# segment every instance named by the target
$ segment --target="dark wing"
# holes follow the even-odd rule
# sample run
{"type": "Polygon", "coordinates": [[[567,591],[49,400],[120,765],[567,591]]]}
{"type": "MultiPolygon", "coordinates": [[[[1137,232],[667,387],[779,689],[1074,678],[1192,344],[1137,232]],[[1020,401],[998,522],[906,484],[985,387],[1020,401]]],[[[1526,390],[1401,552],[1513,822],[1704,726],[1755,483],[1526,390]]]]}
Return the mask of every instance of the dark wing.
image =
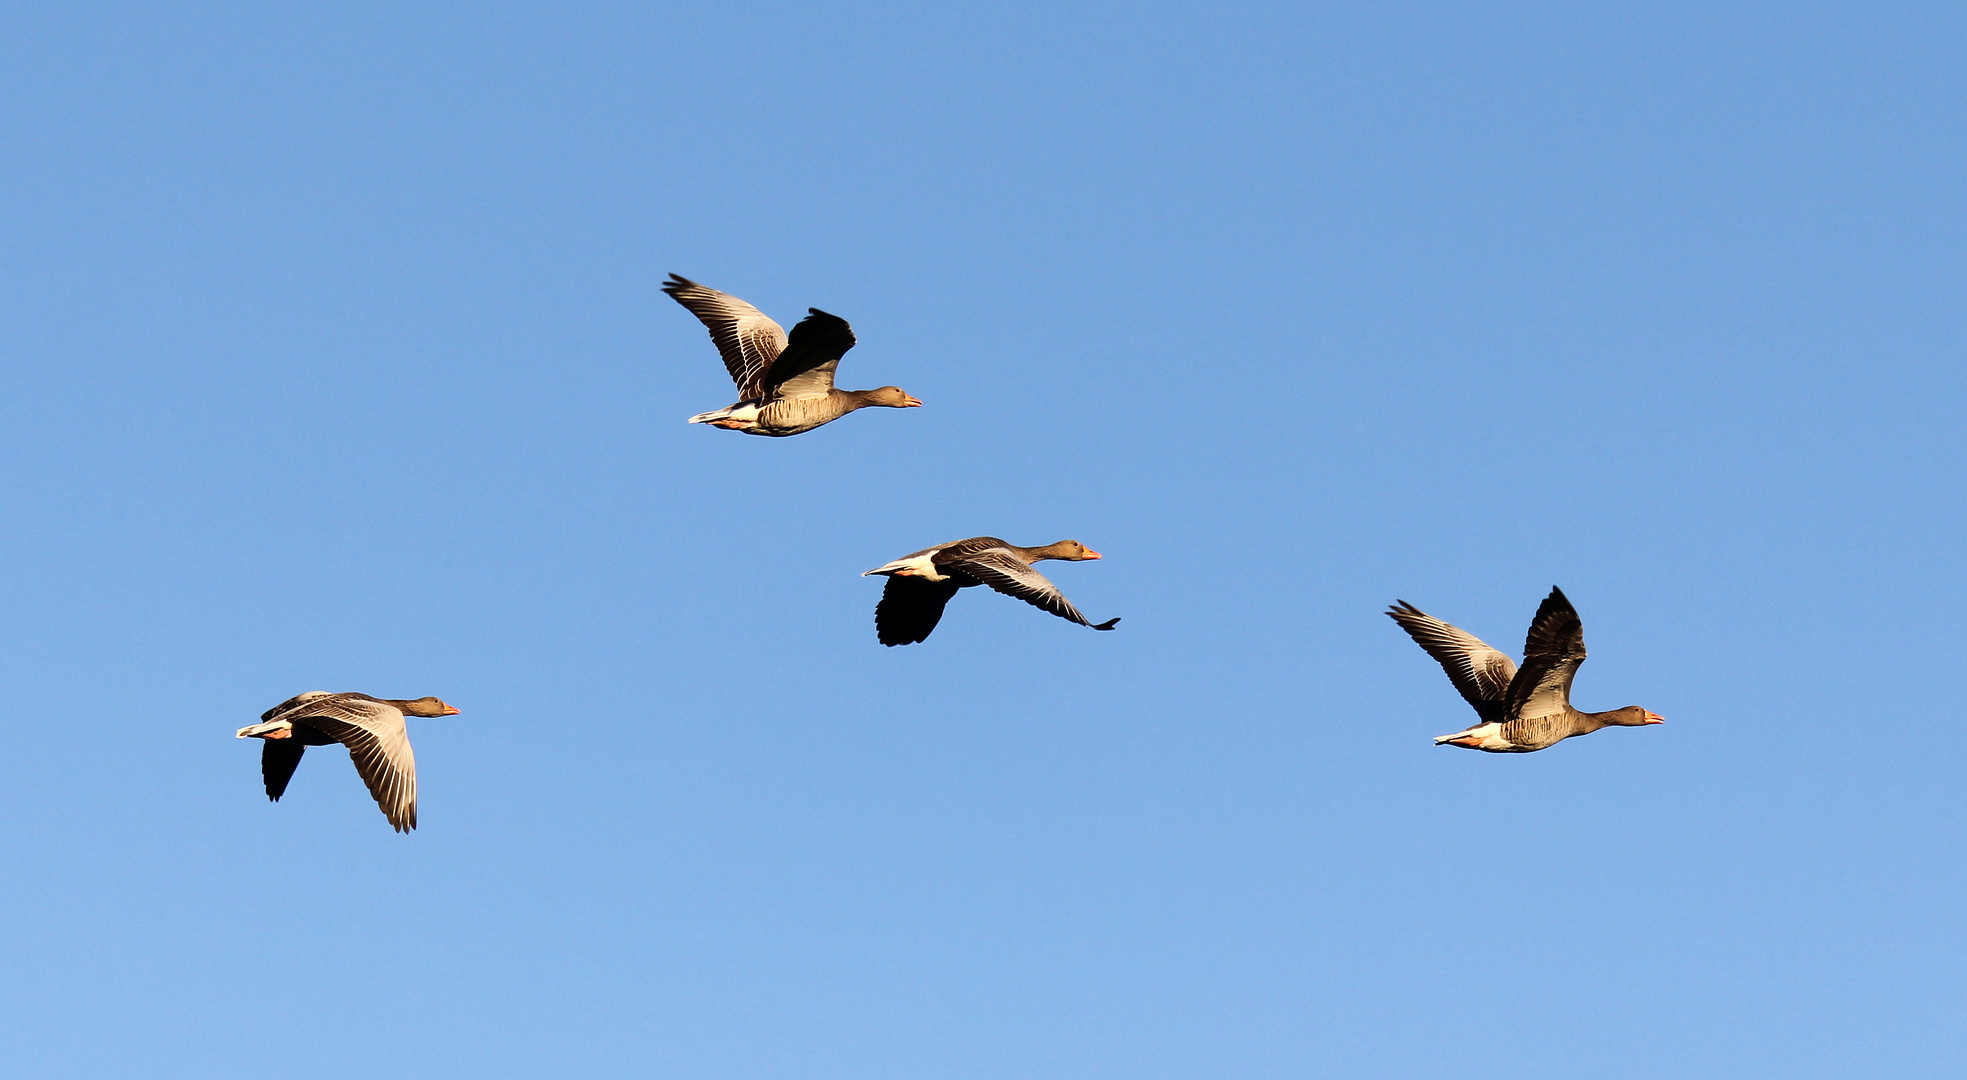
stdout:
{"type": "Polygon", "coordinates": [[[398,832],[406,832],[417,827],[415,764],[402,713],[394,706],[360,695],[344,694],[311,704],[301,719],[348,747],[351,759],[379,807],[398,832]]]}
{"type": "Polygon", "coordinates": [[[921,642],[926,639],[938,624],[947,603],[963,584],[954,576],[939,582],[913,576],[889,576],[875,615],[878,640],[887,647],[921,642]]]}
{"type": "Polygon", "coordinates": [[[786,348],[773,363],[763,382],[766,391],[779,398],[823,397],[832,389],[839,359],[857,343],[850,326],[844,319],[815,309],[809,309],[810,314],[793,328],[786,348]]]}
{"type": "Polygon", "coordinates": [[[764,394],[764,376],[787,346],[787,335],[777,323],[743,300],[672,274],[661,289],[688,309],[706,325],[743,402],[757,399],[764,394]]]}
{"type": "Polygon", "coordinates": [[[1001,593],[1015,597],[1065,619],[1100,630],[1109,630],[1118,622],[1117,618],[1101,624],[1093,624],[1046,578],[1008,550],[992,549],[964,556],[948,565],[1001,593]]]}
{"type": "Polygon", "coordinates": [[[1483,722],[1501,722],[1504,715],[1506,694],[1517,667],[1507,656],[1464,630],[1428,615],[1402,600],[1386,612],[1418,644],[1440,664],[1457,690],[1475,710],[1483,722]]]}
{"type": "Polygon", "coordinates": [[[262,761],[263,780],[268,798],[272,801],[277,801],[281,798],[305,751],[306,745],[296,738],[275,739],[263,740],[262,761]]]}
{"type": "Polygon", "coordinates": [[[1569,693],[1574,675],[1586,656],[1580,618],[1560,589],[1554,588],[1536,612],[1527,635],[1523,665],[1510,684],[1505,701],[1505,715],[1508,720],[1563,714],[1569,707],[1569,693]]]}

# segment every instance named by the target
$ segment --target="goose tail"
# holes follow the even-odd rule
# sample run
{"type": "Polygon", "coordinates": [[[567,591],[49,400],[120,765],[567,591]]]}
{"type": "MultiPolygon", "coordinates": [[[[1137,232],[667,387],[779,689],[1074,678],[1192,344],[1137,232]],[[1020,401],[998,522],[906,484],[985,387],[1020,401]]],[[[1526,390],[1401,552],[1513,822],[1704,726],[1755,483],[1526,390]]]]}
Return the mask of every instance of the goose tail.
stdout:
{"type": "Polygon", "coordinates": [[[733,420],[747,424],[756,421],[761,407],[757,401],[744,401],[716,410],[698,414],[689,418],[689,423],[705,423],[723,420],[733,420]]]}

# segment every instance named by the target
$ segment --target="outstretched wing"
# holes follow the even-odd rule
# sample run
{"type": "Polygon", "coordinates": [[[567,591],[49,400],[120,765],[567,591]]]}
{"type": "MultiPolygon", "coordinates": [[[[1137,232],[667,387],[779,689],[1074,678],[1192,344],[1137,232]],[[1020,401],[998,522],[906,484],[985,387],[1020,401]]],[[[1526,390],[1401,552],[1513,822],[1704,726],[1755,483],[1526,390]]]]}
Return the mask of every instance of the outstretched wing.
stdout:
{"type": "Polygon", "coordinates": [[[764,394],[765,375],[787,347],[787,335],[779,325],[746,301],[671,273],[662,290],[688,309],[706,326],[743,401],[755,400],[764,394]]]}
{"type": "Polygon", "coordinates": [[[949,565],[999,592],[1019,599],[1065,619],[1100,630],[1109,630],[1118,622],[1117,618],[1101,624],[1092,623],[1047,579],[1008,550],[994,548],[966,555],[949,565]]]}
{"type": "Polygon", "coordinates": [[[306,745],[297,738],[263,740],[262,769],[265,790],[270,801],[278,801],[284,793],[305,751],[306,745]]]}
{"type": "Polygon", "coordinates": [[[953,577],[940,581],[931,581],[915,576],[894,575],[888,578],[875,613],[878,640],[887,647],[922,642],[938,624],[948,602],[963,584],[953,577]]]}
{"type": "Polygon", "coordinates": [[[402,713],[394,706],[363,695],[339,694],[308,705],[293,716],[348,747],[351,759],[379,807],[398,832],[406,832],[416,827],[417,819],[415,764],[402,713]]]}
{"type": "Polygon", "coordinates": [[[832,389],[839,360],[857,342],[850,326],[845,320],[817,309],[809,309],[809,316],[797,323],[791,332],[788,345],[772,364],[763,381],[766,391],[780,398],[799,398],[824,396],[832,389]]]}
{"type": "Polygon", "coordinates": [[[1533,718],[1561,714],[1569,708],[1569,693],[1575,673],[1586,657],[1580,618],[1561,590],[1554,587],[1537,611],[1527,634],[1523,665],[1510,684],[1505,701],[1505,719],[1533,718]]]}
{"type": "Polygon", "coordinates": [[[1486,723],[1501,722],[1504,714],[1506,693],[1517,670],[1510,658],[1464,630],[1428,615],[1404,601],[1399,601],[1386,612],[1419,645],[1440,664],[1457,690],[1486,723]]]}

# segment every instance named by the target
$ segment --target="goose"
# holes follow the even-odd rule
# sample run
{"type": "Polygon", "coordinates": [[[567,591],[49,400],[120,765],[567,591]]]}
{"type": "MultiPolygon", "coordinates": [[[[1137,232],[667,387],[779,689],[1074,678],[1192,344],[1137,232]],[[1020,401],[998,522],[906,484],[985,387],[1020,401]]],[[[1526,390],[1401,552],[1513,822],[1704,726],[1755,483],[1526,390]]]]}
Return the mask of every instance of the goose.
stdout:
{"type": "Polygon", "coordinates": [[[815,308],[788,333],[748,302],[672,273],[661,288],[704,323],[738,389],[739,401],[725,408],[692,416],[689,421],[755,435],[783,437],[801,434],[868,405],[901,408],[919,407],[923,403],[894,386],[844,392],[833,386],[839,359],[857,342],[847,321],[815,308]]]}
{"type": "Polygon", "coordinates": [[[1610,726],[1645,726],[1663,723],[1663,718],[1636,705],[1601,713],[1582,713],[1570,705],[1569,693],[1573,677],[1586,656],[1580,617],[1560,589],[1554,587],[1537,612],[1528,631],[1521,670],[1504,654],[1465,631],[1430,616],[1402,600],[1386,612],[1442,667],[1456,688],[1478,714],[1479,723],[1460,732],[1436,737],[1434,742],[1497,753],[1525,753],[1544,749],[1562,740],[1610,726]]]}
{"type": "Polygon", "coordinates": [[[262,768],[265,791],[272,802],[280,800],[307,747],[343,743],[376,803],[397,832],[407,832],[417,827],[415,762],[405,725],[405,716],[433,717],[459,715],[459,710],[431,696],[410,700],[382,699],[363,694],[314,691],[298,695],[264,712],[261,723],[239,728],[235,737],[263,739],[262,768]]]}
{"type": "Polygon", "coordinates": [[[1047,559],[1075,561],[1096,560],[1102,556],[1071,539],[1036,548],[1017,547],[995,537],[979,536],[924,549],[866,572],[861,576],[880,575],[888,577],[875,617],[878,640],[888,647],[925,641],[938,623],[949,599],[961,588],[983,584],[1073,622],[1102,631],[1113,630],[1119,618],[1093,625],[1053,584],[1034,569],[1032,563],[1047,559]]]}

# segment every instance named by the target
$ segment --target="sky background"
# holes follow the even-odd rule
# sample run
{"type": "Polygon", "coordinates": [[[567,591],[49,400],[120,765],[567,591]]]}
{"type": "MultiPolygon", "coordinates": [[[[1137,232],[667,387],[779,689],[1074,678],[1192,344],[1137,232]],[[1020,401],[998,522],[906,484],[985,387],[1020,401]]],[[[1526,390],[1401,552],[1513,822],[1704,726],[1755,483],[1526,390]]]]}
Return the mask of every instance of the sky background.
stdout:
{"type": "Polygon", "coordinates": [[[1967,398],[1967,13],[1958,4],[1758,3],[1241,5],[27,4],[0,13],[0,761],[0,1072],[23,1077],[1299,1078],[1947,1077],[1967,1052],[1962,434],[1967,398]],[[1380,611],[1401,597],[1512,652],[1553,583],[1578,605],[1591,652],[1574,690],[1586,710],[1642,704],[1670,721],[1503,757],[1429,745],[1474,718],[1438,669],[1380,611]],[[771,441],[684,424],[734,396],[701,325],[656,289],[671,270],[744,297],[787,324],[817,305],[854,323],[843,386],[899,385],[926,402],[771,441]],[[282,803],[268,804],[242,724],[304,689],[443,696],[462,716],[415,721],[422,828],[394,835],[337,747],[309,753],[282,803]],[[1107,635],[967,591],[924,645],[879,647],[869,566],[975,533],[1032,546],[1071,536],[1107,558],[1044,569],[1107,635]]]}

